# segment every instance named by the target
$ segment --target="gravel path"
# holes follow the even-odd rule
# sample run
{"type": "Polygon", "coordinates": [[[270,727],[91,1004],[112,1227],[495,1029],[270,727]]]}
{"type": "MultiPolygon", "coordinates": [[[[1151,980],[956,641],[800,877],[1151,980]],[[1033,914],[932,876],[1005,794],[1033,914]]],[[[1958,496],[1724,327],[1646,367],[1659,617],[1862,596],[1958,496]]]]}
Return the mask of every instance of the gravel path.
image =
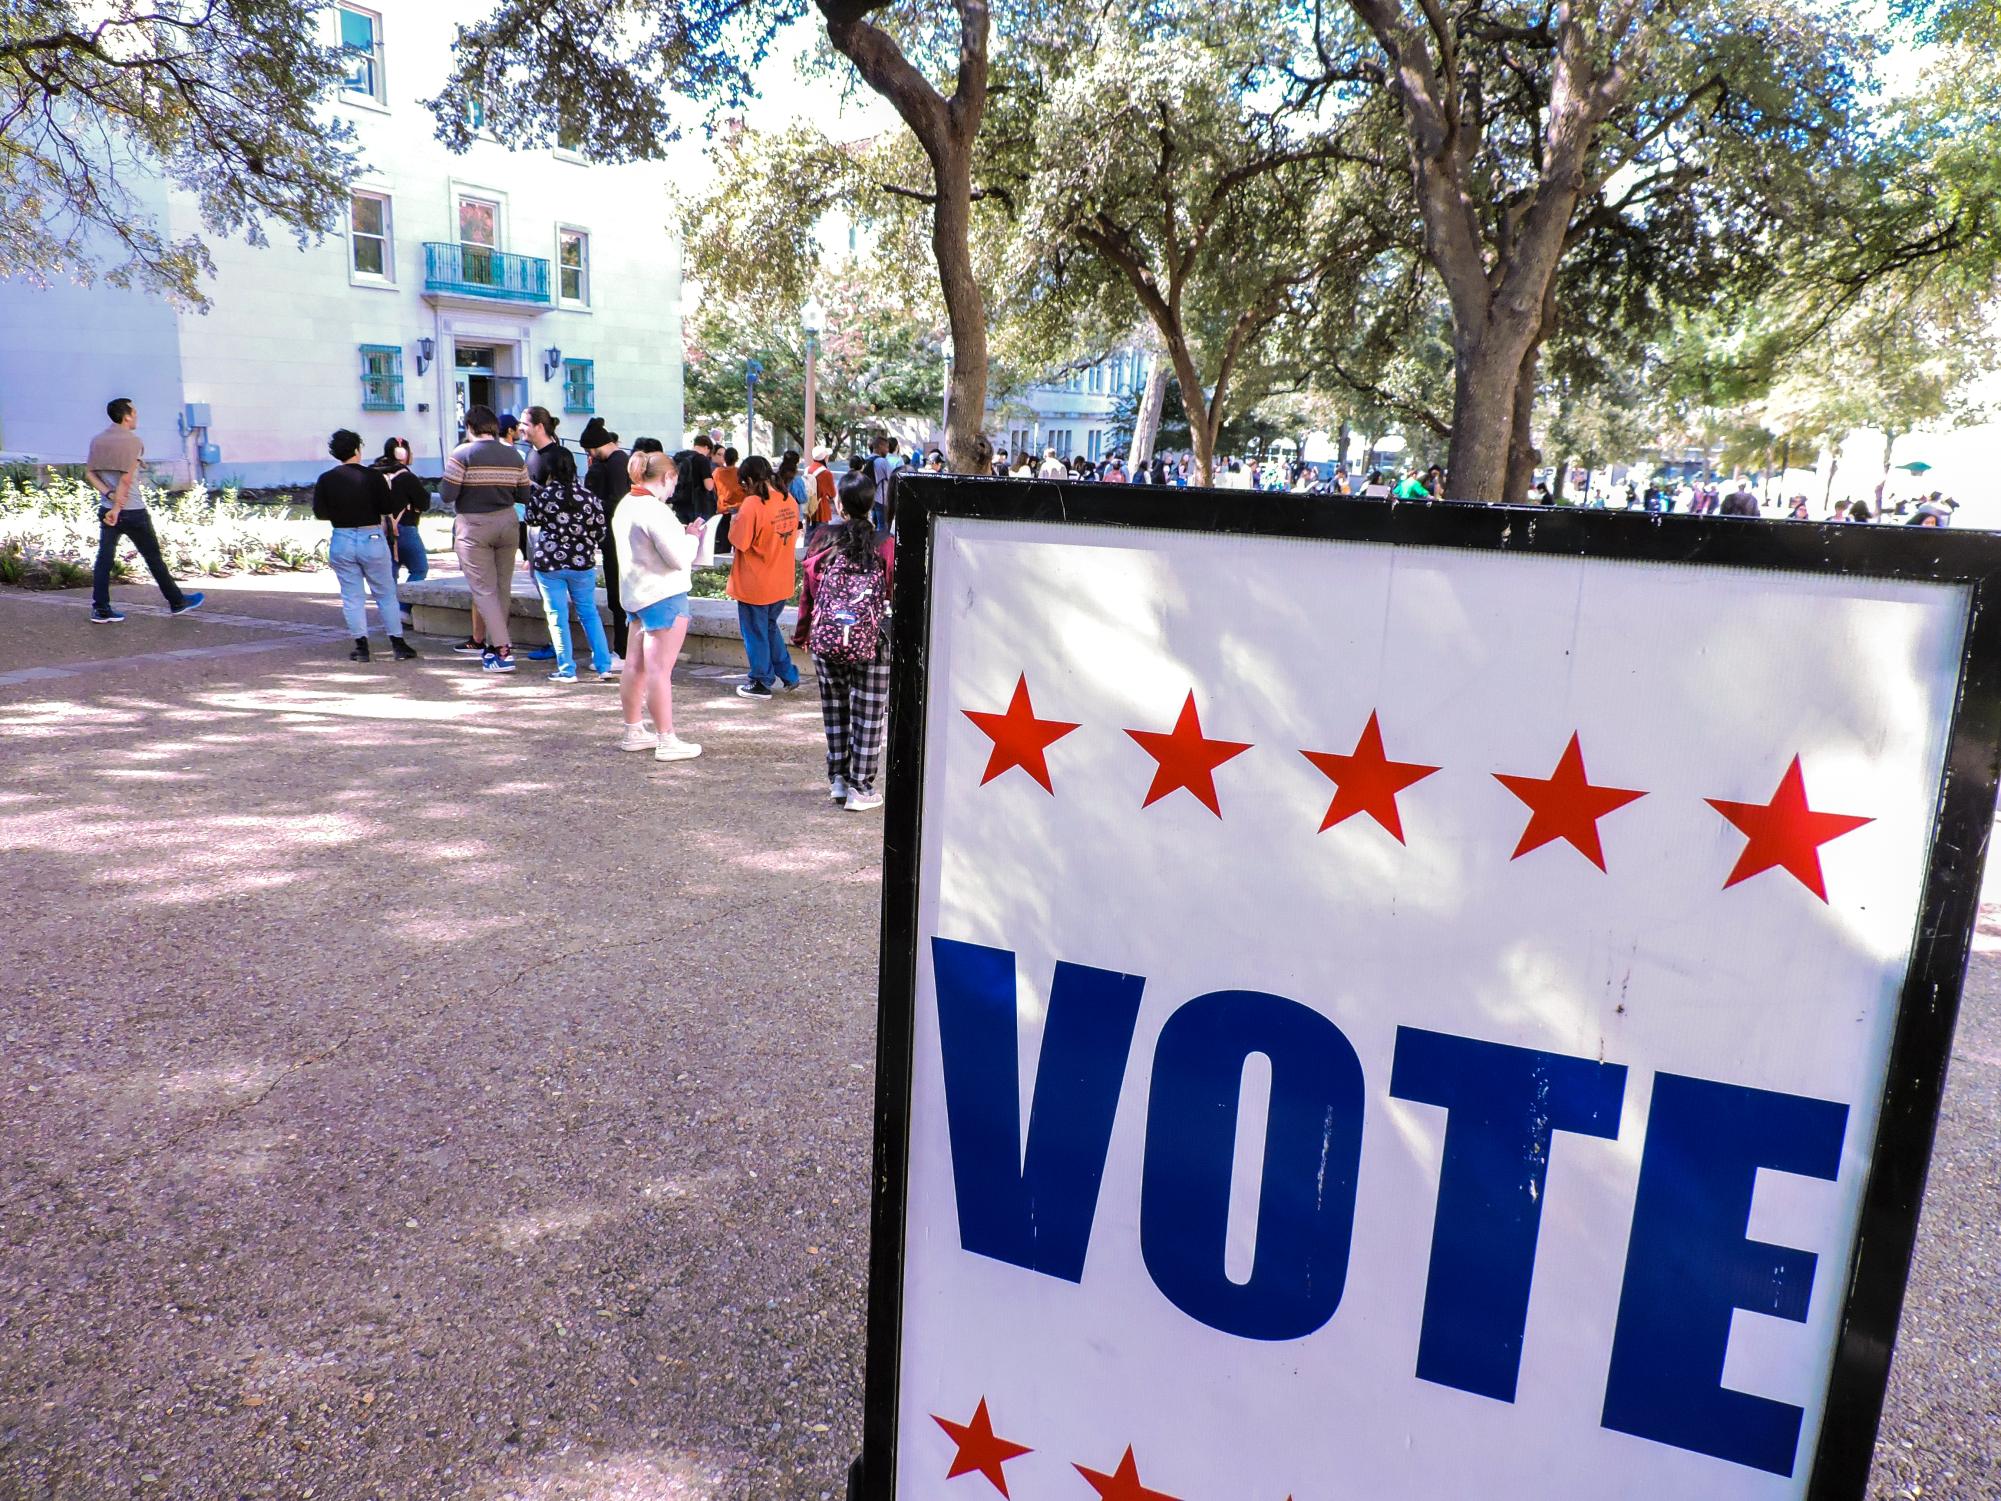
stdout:
{"type": "MultiPolygon", "coordinates": [[[[338,624],[321,579],[235,581],[214,593],[233,627],[150,618],[91,633],[72,607],[0,593],[0,966],[0,1498],[316,1496],[414,1501],[836,1497],[859,1434],[880,822],[825,802],[811,696],[747,704],[712,678],[681,682],[682,730],[711,753],[679,767],[614,752],[611,689],[485,678],[458,658],[353,666],[340,645],[296,627],[338,624]],[[260,649],[175,657],[193,641],[260,649]],[[47,663],[68,676],[5,681],[47,663]]],[[[2001,935],[1975,967],[1872,1496],[2001,1498],[2001,935]]]]}

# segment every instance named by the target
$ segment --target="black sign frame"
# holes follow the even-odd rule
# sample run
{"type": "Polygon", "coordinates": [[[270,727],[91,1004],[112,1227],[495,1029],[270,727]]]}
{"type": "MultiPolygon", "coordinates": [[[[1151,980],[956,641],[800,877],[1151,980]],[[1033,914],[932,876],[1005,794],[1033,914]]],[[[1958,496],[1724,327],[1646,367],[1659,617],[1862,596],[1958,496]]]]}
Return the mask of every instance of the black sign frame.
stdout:
{"type": "Polygon", "coordinates": [[[1635,511],[1350,500],[1326,496],[899,474],[892,493],[897,548],[885,841],[863,1449],[849,1476],[852,1501],[894,1501],[917,963],[921,943],[917,915],[933,549],[939,518],[1048,522],[1728,567],[1961,585],[1968,591],[1967,617],[1942,781],[1927,856],[1917,934],[1899,997],[1883,1098],[1805,1501],[1864,1501],[1913,1252],[2001,780],[2001,534],[1891,524],[1817,523],[1730,517],[1652,516],[1635,511]]]}

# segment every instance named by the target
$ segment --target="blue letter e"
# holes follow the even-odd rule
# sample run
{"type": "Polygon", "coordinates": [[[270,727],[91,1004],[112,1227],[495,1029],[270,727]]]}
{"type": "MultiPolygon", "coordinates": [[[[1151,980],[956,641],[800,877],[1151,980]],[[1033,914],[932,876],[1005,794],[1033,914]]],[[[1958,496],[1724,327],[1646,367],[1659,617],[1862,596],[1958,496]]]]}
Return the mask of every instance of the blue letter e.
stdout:
{"type": "Polygon", "coordinates": [[[1847,1109],[1842,1104],[1663,1073],[1655,1078],[1602,1417],[1604,1427],[1783,1476],[1792,1474],[1803,1413],[1797,1406],[1722,1387],[1733,1310],[1740,1309],[1801,1322],[1806,1320],[1816,1264],[1813,1253],[1746,1239],[1756,1174],[1761,1167],[1833,1181],[1837,1177],[1847,1109]]]}
{"type": "Polygon", "coordinates": [[[1116,1110],[1145,979],[1061,962],[1055,968],[1024,1153],[1020,1128],[1015,955],[1008,951],[934,937],[932,943],[949,1136],[963,1249],[1068,1281],[1080,1282],[1116,1110]]]}

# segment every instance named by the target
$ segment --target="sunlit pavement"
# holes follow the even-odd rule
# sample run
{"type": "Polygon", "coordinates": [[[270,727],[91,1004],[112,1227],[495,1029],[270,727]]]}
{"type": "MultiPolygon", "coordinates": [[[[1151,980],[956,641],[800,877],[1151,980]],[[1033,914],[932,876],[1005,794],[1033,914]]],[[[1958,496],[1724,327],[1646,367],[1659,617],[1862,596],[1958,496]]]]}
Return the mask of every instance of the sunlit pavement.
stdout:
{"type": "MultiPolygon", "coordinates": [[[[534,663],[501,680],[430,641],[419,664],[351,664],[327,575],[227,580],[197,617],[164,619],[149,588],[125,588],[126,625],[91,627],[82,597],[0,594],[0,848],[5,876],[0,1009],[0,1495],[29,1497],[780,1498],[835,1496],[859,1435],[880,820],[827,804],[811,693],[762,705],[737,699],[713,673],[678,683],[681,732],[709,754],[676,766],[615,752],[614,690],[550,685],[534,663]]],[[[2001,1497],[2001,912],[1991,912],[1972,974],[1872,1495],[2001,1497]]]]}

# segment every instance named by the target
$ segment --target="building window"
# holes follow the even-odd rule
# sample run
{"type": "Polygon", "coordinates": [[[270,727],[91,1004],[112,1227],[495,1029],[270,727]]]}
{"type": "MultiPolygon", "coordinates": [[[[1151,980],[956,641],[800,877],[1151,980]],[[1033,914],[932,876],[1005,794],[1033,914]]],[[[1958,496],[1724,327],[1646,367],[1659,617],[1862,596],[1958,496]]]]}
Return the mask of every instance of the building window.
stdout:
{"type": "Polygon", "coordinates": [[[402,411],[404,406],[401,349],[395,346],[363,345],[360,349],[361,362],[362,406],[363,411],[402,411]]]}
{"type": "Polygon", "coordinates": [[[594,366],[591,360],[570,359],[564,361],[564,409],[566,413],[590,413],[594,411],[594,366]]]}
{"type": "Polygon", "coordinates": [[[1088,373],[1088,390],[1094,394],[1104,394],[1106,381],[1106,368],[1103,363],[1092,365],[1088,373]]]}
{"type": "Polygon", "coordinates": [[[589,306],[589,233],[580,229],[560,228],[558,232],[558,259],[559,295],[562,302],[579,306],[589,306]]]}
{"type": "Polygon", "coordinates": [[[468,129],[476,133],[484,130],[484,108],[483,101],[477,98],[468,98],[466,110],[466,120],[468,129]]]}
{"type": "Polygon", "coordinates": [[[374,12],[343,5],[339,9],[340,45],[345,54],[347,70],[342,88],[347,92],[385,103],[383,76],[380,18],[374,12]]]}
{"type": "Polygon", "coordinates": [[[1095,462],[1101,458],[1103,434],[1102,430],[1094,428],[1088,432],[1088,458],[1095,462]]]}
{"type": "Polygon", "coordinates": [[[351,270],[356,276],[388,280],[392,278],[390,200],[386,195],[356,191],[351,198],[350,232],[351,270]]]}

